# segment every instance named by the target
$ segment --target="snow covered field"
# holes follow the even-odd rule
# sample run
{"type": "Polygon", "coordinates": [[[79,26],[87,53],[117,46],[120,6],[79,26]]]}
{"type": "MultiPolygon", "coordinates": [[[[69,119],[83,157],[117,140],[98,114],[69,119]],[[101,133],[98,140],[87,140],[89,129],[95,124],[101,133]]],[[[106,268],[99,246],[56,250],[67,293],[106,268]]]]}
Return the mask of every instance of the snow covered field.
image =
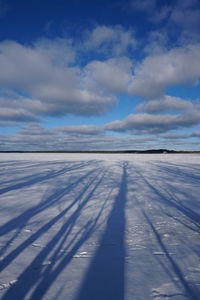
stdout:
{"type": "Polygon", "coordinates": [[[168,299],[173,300],[200,299],[200,241],[199,237],[200,223],[200,155],[152,154],[45,154],[0,154],[0,218],[1,222],[0,233],[1,237],[0,244],[0,298],[4,300],[40,299],[83,300],[129,300],[168,299]]]}

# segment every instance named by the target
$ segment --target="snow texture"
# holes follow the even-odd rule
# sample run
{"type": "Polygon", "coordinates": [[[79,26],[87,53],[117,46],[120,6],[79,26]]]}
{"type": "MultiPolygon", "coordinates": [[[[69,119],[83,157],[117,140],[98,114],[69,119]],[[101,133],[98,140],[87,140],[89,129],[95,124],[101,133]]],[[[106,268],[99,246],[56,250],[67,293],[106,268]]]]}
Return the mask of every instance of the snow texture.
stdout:
{"type": "Polygon", "coordinates": [[[171,300],[200,299],[200,241],[199,237],[200,225],[200,156],[185,154],[139,154],[0,154],[0,221],[0,269],[1,273],[0,284],[0,299],[5,300],[41,299],[82,300],[171,300]]]}

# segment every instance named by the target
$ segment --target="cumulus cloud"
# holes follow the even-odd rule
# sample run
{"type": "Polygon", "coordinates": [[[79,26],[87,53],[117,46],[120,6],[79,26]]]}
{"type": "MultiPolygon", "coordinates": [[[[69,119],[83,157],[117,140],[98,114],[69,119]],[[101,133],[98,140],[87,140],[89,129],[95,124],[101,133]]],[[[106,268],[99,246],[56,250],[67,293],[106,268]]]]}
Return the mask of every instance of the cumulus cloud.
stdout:
{"type": "Polygon", "coordinates": [[[89,33],[83,42],[87,49],[105,51],[110,51],[112,58],[107,57],[103,59],[89,61],[80,67],[77,59],[80,49],[76,47],[71,39],[41,39],[30,45],[23,45],[17,42],[11,41],[0,42],[0,85],[1,91],[0,104],[2,108],[0,112],[1,121],[0,126],[19,124],[23,122],[37,122],[46,116],[58,117],[70,114],[87,116],[92,115],[101,115],[111,110],[117,102],[117,95],[123,93],[148,99],[150,102],[141,104],[136,108],[140,112],[146,112],[146,114],[129,115],[125,120],[112,122],[101,128],[94,126],[66,126],[53,131],[47,130],[43,131],[39,128],[32,126],[31,133],[24,128],[17,136],[31,136],[33,141],[37,135],[49,137],[55,136],[59,138],[69,136],[71,140],[80,135],[84,136],[84,142],[90,137],[90,141],[96,135],[101,136],[105,134],[104,130],[115,131],[134,134],[154,134],[176,129],[193,126],[199,123],[199,113],[196,104],[176,97],[168,96],[161,96],[167,87],[186,83],[197,84],[200,77],[200,45],[198,44],[171,49],[147,53],[147,57],[140,62],[136,63],[129,57],[125,55],[126,51],[135,46],[134,33],[119,26],[98,26],[89,33]],[[160,115],[167,112],[185,113],[177,115],[160,115]]]}
{"type": "Polygon", "coordinates": [[[18,122],[12,121],[0,121],[0,127],[12,127],[15,126],[13,127],[17,126],[16,127],[20,124],[18,122]]]}
{"type": "Polygon", "coordinates": [[[135,149],[152,146],[151,142],[152,143],[156,141],[155,137],[135,137],[133,138],[119,137],[108,135],[102,132],[103,128],[101,129],[97,127],[88,125],[86,126],[70,126],[58,128],[43,128],[42,126],[35,124],[30,124],[25,126],[16,133],[16,135],[6,136],[0,136],[0,150],[47,150],[110,150],[131,149],[135,149]]]}
{"type": "Polygon", "coordinates": [[[25,126],[20,129],[19,129],[18,133],[21,135],[28,136],[54,136],[58,134],[54,130],[46,128],[43,128],[41,125],[33,123],[29,123],[29,124],[25,126]]]}
{"type": "Polygon", "coordinates": [[[137,111],[144,111],[149,113],[158,114],[156,113],[176,112],[181,112],[194,111],[199,108],[199,104],[195,104],[189,101],[180,98],[166,95],[158,99],[149,101],[149,102],[142,103],[137,106],[137,111]]]}
{"type": "Polygon", "coordinates": [[[126,57],[122,57],[118,58],[114,58],[103,61],[93,61],[88,64],[85,68],[85,84],[91,87],[92,86],[96,88],[100,87],[110,92],[117,93],[122,93],[127,92],[127,88],[129,83],[131,79],[131,70],[132,64],[131,60],[126,57]]]}
{"type": "Polygon", "coordinates": [[[191,134],[164,134],[166,135],[162,135],[161,138],[168,140],[172,140],[172,141],[174,140],[178,140],[187,139],[191,137],[191,134]]]}
{"type": "Polygon", "coordinates": [[[176,140],[181,140],[190,139],[191,141],[191,138],[196,138],[196,139],[200,138],[200,131],[195,131],[191,133],[186,133],[180,134],[182,133],[176,134],[167,134],[160,136],[162,139],[173,140],[171,141],[176,140]]]}
{"type": "MultiPolygon", "coordinates": [[[[7,109],[8,121],[20,121],[20,116],[18,117],[11,113],[11,109],[19,109],[19,114],[21,114],[21,120],[29,119],[33,121],[43,116],[60,116],[68,114],[81,115],[101,115],[111,110],[117,102],[117,94],[124,93],[148,99],[156,98],[160,96],[167,87],[179,84],[190,83],[197,83],[200,76],[200,44],[172,49],[164,52],[151,54],[142,61],[137,64],[125,55],[112,57],[101,60],[92,60],[84,66],[80,67],[76,59],[79,52],[74,45],[73,40],[57,38],[58,39],[41,39],[37,41],[32,45],[23,45],[17,42],[11,41],[0,42],[0,88],[5,94],[5,100],[2,108],[7,109]]],[[[119,51],[120,54],[135,42],[131,39],[132,33],[118,26],[115,27],[97,26],[90,34],[87,41],[88,47],[101,48],[101,44],[112,42],[120,44],[123,51],[119,51]],[[98,33],[96,37],[94,31],[98,33]]],[[[116,54],[113,47],[108,47],[114,55],[116,54]]]]}
{"type": "Polygon", "coordinates": [[[95,88],[100,87],[112,93],[127,93],[134,96],[138,96],[142,98],[151,99],[160,97],[168,87],[187,83],[188,84],[197,84],[200,77],[200,44],[190,45],[186,47],[180,47],[169,50],[170,51],[164,50],[152,53],[139,63],[135,64],[127,57],[121,57],[110,59],[103,61],[91,61],[85,68],[85,84],[86,86],[95,88]]]}
{"type": "Polygon", "coordinates": [[[10,120],[18,122],[26,122],[35,121],[39,121],[39,118],[33,114],[23,109],[19,109],[5,108],[1,108],[0,112],[0,116],[1,120],[10,120]]]}
{"type": "Polygon", "coordinates": [[[18,100],[14,98],[12,98],[0,97],[0,108],[1,106],[0,113],[0,118],[3,122],[0,123],[0,126],[13,126],[17,125],[15,124],[19,124],[22,122],[36,122],[40,121],[40,117],[35,113],[28,109],[24,105],[20,105],[18,100]]]}
{"type": "Polygon", "coordinates": [[[168,145],[172,144],[173,146],[178,145],[182,147],[186,145],[180,141],[183,140],[189,139],[189,146],[191,142],[190,138],[194,138],[199,139],[200,135],[198,131],[191,134],[175,134],[157,135],[159,134],[143,137],[145,136],[124,137],[114,136],[106,134],[103,127],[99,127],[90,125],[80,126],[68,126],[57,128],[45,128],[35,123],[31,123],[20,128],[15,135],[0,135],[0,150],[53,150],[115,150],[140,149],[161,148],[165,147],[165,143],[167,139],[168,145]]]}
{"type": "Polygon", "coordinates": [[[200,112],[193,112],[188,114],[176,115],[158,115],[143,113],[145,114],[131,114],[123,120],[115,121],[109,123],[105,125],[105,129],[107,130],[119,132],[124,132],[132,134],[152,134],[163,133],[172,130],[191,127],[200,124],[200,112]]]}
{"type": "Polygon", "coordinates": [[[137,66],[134,71],[134,75],[132,81],[129,85],[128,90],[130,94],[136,95],[140,97],[149,99],[158,97],[163,94],[167,87],[189,83],[193,84],[198,83],[200,76],[200,44],[192,45],[185,47],[176,48],[161,54],[148,56],[139,64],[137,66]]]}
{"type": "Polygon", "coordinates": [[[146,57],[142,62],[135,64],[127,57],[122,57],[110,59],[103,61],[91,61],[85,68],[85,84],[86,86],[95,88],[100,87],[112,93],[127,93],[134,96],[138,96],[142,98],[151,99],[160,97],[168,87],[187,83],[192,85],[197,84],[200,77],[200,44],[190,45],[186,47],[180,47],[169,50],[155,52],[146,57]]]}
{"type": "Polygon", "coordinates": [[[160,30],[156,30],[149,33],[147,40],[146,45],[143,49],[143,51],[146,56],[162,54],[171,48],[169,45],[169,37],[166,31],[162,28],[158,29],[160,30]]]}
{"type": "Polygon", "coordinates": [[[100,127],[93,125],[81,125],[79,126],[71,126],[57,127],[56,130],[57,130],[64,133],[69,134],[92,135],[97,135],[103,133],[103,129],[100,127]]]}
{"type": "Polygon", "coordinates": [[[110,56],[119,56],[123,55],[128,52],[127,51],[135,49],[137,45],[137,42],[135,38],[135,34],[133,30],[127,30],[123,28],[123,27],[119,25],[111,26],[100,25],[95,27],[92,31],[88,31],[85,36],[85,40],[83,46],[83,50],[90,51],[95,51],[95,52],[110,56]]]}
{"type": "MultiPolygon", "coordinates": [[[[75,66],[70,66],[74,60],[74,54],[69,40],[59,39],[52,40],[44,39],[38,41],[32,46],[25,46],[13,41],[0,42],[0,87],[4,90],[11,90],[18,91],[19,107],[23,103],[27,108],[42,114],[51,115],[63,115],[67,113],[71,113],[79,115],[100,115],[110,110],[115,103],[114,97],[109,95],[105,95],[100,89],[96,90],[85,89],[81,83],[83,75],[81,69],[75,66]],[[28,95],[22,99],[23,94],[28,95]]],[[[14,101],[17,102],[17,94],[14,101]]]]}
{"type": "Polygon", "coordinates": [[[31,123],[24,126],[20,129],[17,131],[15,135],[5,136],[0,136],[0,140],[3,140],[3,144],[1,146],[1,150],[24,150],[22,151],[31,150],[50,150],[57,149],[58,144],[59,145],[61,137],[54,129],[44,128],[38,124],[31,123]]]}

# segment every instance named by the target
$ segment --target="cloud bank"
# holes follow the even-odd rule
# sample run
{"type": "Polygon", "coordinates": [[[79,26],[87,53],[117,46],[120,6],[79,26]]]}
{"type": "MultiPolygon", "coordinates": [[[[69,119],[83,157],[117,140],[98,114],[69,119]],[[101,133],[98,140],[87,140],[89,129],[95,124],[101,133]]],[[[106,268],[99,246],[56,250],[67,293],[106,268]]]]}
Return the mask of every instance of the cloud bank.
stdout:
{"type": "Polygon", "coordinates": [[[80,39],[70,38],[41,38],[28,44],[10,40],[0,41],[0,126],[17,126],[21,127],[16,135],[7,139],[2,136],[2,140],[5,145],[23,145],[23,139],[28,147],[37,147],[38,143],[50,150],[59,145],[60,149],[77,149],[81,146],[104,149],[113,143],[113,147],[139,147],[141,143],[145,143],[149,146],[154,145],[155,135],[164,140],[195,138],[199,137],[199,130],[192,134],[168,133],[172,131],[193,128],[200,124],[200,110],[199,101],[192,101],[166,94],[170,87],[182,86],[186,84],[190,86],[199,86],[200,72],[200,44],[197,37],[198,33],[191,29],[199,22],[198,9],[196,9],[196,1],[177,1],[175,5],[166,5],[156,9],[157,1],[143,1],[131,1],[132,10],[148,15],[148,21],[157,24],[167,23],[167,27],[161,31],[156,30],[149,33],[147,45],[137,37],[135,30],[118,25],[113,26],[97,25],[90,30],[84,30],[80,34],[80,39]],[[112,111],[118,103],[122,104],[124,95],[133,100],[133,109],[127,117],[121,120],[105,121],[103,126],[90,125],[70,126],[58,126],[51,129],[45,129],[39,125],[51,118],[58,118],[69,115],[86,117],[93,116],[99,117],[112,111]],[[169,45],[170,26],[176,23],[181,29],[180,39],[174,44],[169,45]],[[121,134],[130,135],[126,138],[115,137],[111,135],[121,134]],[[189,17],[183,25],[184,12],[189,17]],[[134,101],[140,101],[136,108],[134,113],[134,101]],[[189,37],[191,30],[194,36],[189,37]],[[161,138],[162,133],[166,135],[161,138]]]}
{"type": "Polygon", "coordinates": [[[192,127],[196,125],[200,124],[200,112],[193,112],[188,114],[176,115],[159,115],[143,113],[144,114],[131,114],[126,118],[124,120],[111,122],[105,125],[105,129],[110,131],[123,132],[134,134],[154,134],[167,132],[171,130],[192,127]]]}

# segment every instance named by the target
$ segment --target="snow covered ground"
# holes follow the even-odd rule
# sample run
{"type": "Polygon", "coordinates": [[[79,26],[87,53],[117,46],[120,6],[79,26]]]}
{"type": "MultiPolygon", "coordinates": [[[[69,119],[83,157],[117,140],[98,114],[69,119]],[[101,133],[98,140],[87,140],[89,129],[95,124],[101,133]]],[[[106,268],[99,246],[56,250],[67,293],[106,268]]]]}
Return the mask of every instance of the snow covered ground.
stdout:
{"type": "Polygon", "coordinates": [[[200,155],[152,154],[45,154],[0,154],[0,218],[1,222],[0,233],[1,237],[0,244],[0,298],[4,300],[40,299],[83,300],[146,300],[151,299],[160,300],[200,299],[200,241],[199,237],[200,225],[200,155]]]}

